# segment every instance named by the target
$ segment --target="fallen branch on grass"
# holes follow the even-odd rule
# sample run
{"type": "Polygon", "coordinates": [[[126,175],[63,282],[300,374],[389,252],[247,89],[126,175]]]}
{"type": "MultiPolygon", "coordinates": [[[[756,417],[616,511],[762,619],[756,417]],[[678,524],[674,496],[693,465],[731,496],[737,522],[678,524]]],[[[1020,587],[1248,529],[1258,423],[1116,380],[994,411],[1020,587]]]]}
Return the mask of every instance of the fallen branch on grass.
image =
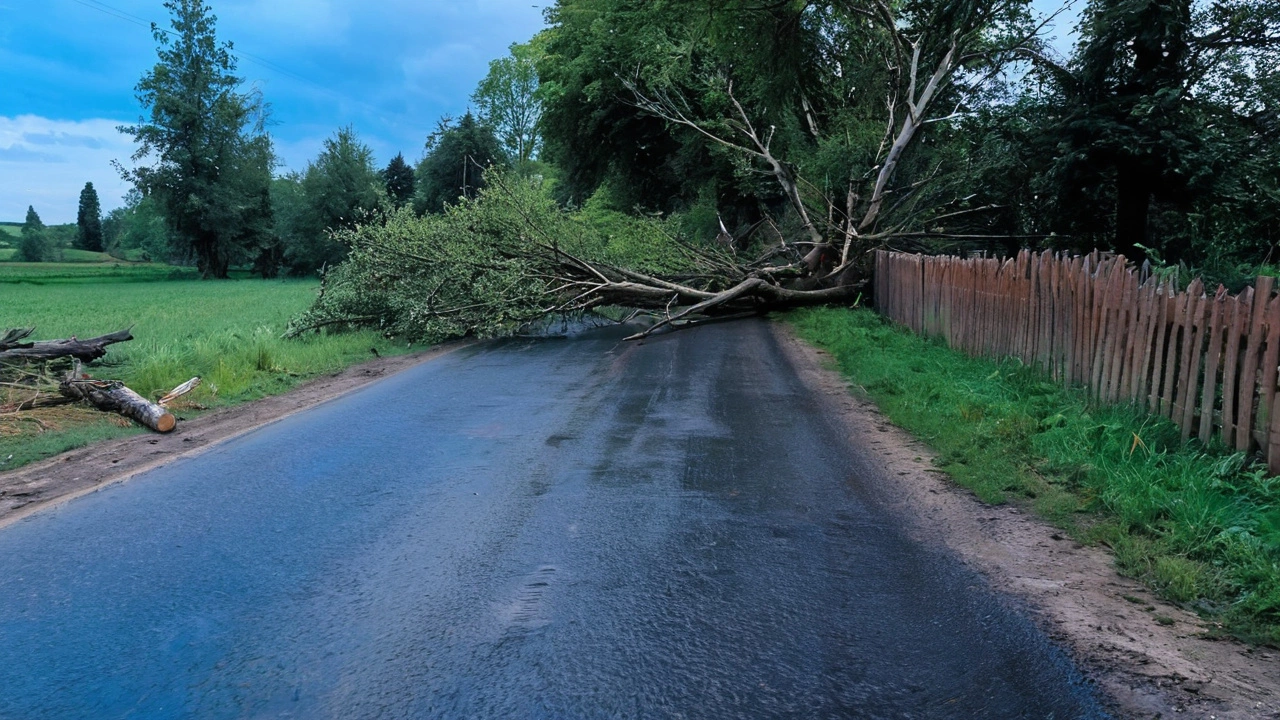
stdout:
{"type": "Polygon", "coordinates": [[[0,352],[15,348],[29,348],[34,344],[21,342],[33,333],[35,328],[15,328],[7,331],[0,338],[0,352]]]}
{"type": "Polygon", "coordinates": [[[104,357],[109,345],[134,339],[128,329],[86,340],[73,337],[60,340],[29,342],[35,328],[17,328],[0,333],[0,389],[6,390],[7,397],[0,397],[0,416],[82,401],[100,410],[117,413],[160,433],[173,431],[177,418],[164,406],[200,386],[200,378],[196,377],[180,385],[157,403],[148,400],[118,381],[95,379],[82,373],[81,364],[104,357]],[[65,368],[68,358],[71,363],[70,369],[65,368]]]}
{"type": "Polygon", "coordinates": [[[65,339],[27,343],[19,342],[34,332],[34,328],[9,330],[0,340],[0,363],[13,361],[28,362],[38,362],[70,357],[87,363],[105,356],[107,345],[133,340],[131,332],[127,329],[87,340],[80,340],[74,337],[65,339]]]}

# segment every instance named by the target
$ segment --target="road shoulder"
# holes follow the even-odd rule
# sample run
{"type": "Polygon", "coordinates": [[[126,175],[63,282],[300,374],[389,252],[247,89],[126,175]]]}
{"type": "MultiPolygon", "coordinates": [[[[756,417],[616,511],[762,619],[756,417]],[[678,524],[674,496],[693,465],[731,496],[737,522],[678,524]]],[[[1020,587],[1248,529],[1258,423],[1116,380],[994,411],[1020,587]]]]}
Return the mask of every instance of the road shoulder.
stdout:
{"type": "Polygon", "coordinates": [[[286,393],[217,410],[180,423],[175,431],[165,435],[147,434],[96,443],[0,475],[0,528],[49,507],[127,480],[135,476],[180,458],[196,455],[218,444],[341,396],[380,380],[463,347],[467,343],[453,343],[419,352],[376,359],[310,380],[286,393]]]}
{"type": "Polygon", "coordinates": [[[890,489],[914,521],[914,530],[923,540],[942,542],[995,586],[1024,601],[1048,634],[1071,651],[1079,664],[1109,697],[1119,717],[1150,717],[1280,718],[1280,653],[1214,637],[1214,628],[1195,615],[1161,600],[1139,583],[1116,573],[1111,556],[1102,548],[1080,546],[1028,511],[1014,505],[986,506],[935,468],[929,447],[888,422],[871,402],[857,397],[823,352],[798,339],[786,323],[776,322],[771,325],[785,353],[803,382],[827,405],[825,409],[849,439],[849,446],[880,476],[875,480],[890,489]]]}

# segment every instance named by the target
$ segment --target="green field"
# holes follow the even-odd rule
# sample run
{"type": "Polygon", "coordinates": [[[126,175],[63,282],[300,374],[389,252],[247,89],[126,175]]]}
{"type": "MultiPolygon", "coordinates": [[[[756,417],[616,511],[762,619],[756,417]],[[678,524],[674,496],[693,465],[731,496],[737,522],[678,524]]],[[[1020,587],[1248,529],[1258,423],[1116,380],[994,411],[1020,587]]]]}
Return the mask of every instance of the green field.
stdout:
{"type": "MultiPolygon", "coordinates": [[[[190,271],[164,266],[59,266],[52,264],[0,265],[0,327],[37,327],[33,339],[54,339],[73,335],[86,338],[130,327],[136,340],[112,346],[107,357],[87,369],[96,376],[121,380],[144,396],[155,397],[198,374],[205,382],[189,399],[192,404],[212,408],[283,392],[308,378],[371,358],[371,347],[386,355],[406,351],[405,344],[388,341],[372,331],[312,335],[296,340],[280,339],[290,317],[309,306],[319,284],[313,280],[248,280],[212,281],[160,279],[175,271],[190,276],[190,271]]],[[[0,461],[6,470],[98,439],[136,432],[99,413],[83,412],[69,418],[59,415],[44,424],[11,418],[0,420],[0,461]]]]}
{"type": "MultiPolygon", "coordinates": [[[[67,248],[53,251],[55,257],[61,256],[58,262],[51,264],[68,263],[115,263],[120,262],[106,253],[67,248]]],[[[12,248],[0,248],[0,263],[10,262],[18,250],[12,248]]]]}
{"type": "MultiPolygon", "coordinates": [[[[17,284],[32,285],[91,285],[197,279],[199,275],[196,269],[159,264],[129,263],[111,261],[94,263],[0,263],[0,286],[17,284]]],[[[0,257],[5,252],[0,249],[0,257]]],[[[87,251],[73,251],[79,253],[87,251]]]]}
{"type": "Polygon", "coordinates": [[[21,236],[21,225],[13,224],[0,224],[0,235],[7,235],[15,238],[21,236]]]}
{"type": "Polygon", "coordinates": [[[893,421],[935,449],[939,467],[986,502],[1023,502],[1082,541],[1108,545],[1122,571],[1145,582],[1168,599],[1224,623],[1230,631],[1244,638],[1280,645],[1280,478],[1268,477],[1266,466],[1243,454],[1219,447],[1182,442],[1177,426],[1126,406],[1098,407],[1081,391],[1068,389],[1021,363],[974,359],[889,324],[870,311],[828,308],[794,312],[790,317],[802,337],[829,351],[842,372],[893,421]]]}

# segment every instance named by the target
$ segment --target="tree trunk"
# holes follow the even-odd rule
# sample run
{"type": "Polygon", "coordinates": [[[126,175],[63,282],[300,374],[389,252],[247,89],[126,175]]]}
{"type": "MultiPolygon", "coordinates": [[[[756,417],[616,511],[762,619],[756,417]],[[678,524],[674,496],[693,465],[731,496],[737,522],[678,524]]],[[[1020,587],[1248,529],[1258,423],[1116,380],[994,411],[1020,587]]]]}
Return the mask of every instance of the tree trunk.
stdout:
{"type": "Polygon", "coordinates": [[[197,259],[197,266],[201,273],[202,279],[227,279],[229,262],[221,248],[217,233],[201,230],[195,244],[197,259]]]}
{"type": "Polygon", "coordinates": [[[0,361],[25,361],[38,362],[67,357],[72,357],[84,362],[90,362],[106,355],[106,346],[115,343],[129,341],[134,338],[128,329],[87,340],[79,340],[74,337],[67,339],[8,345],[6,349],[0,349],[0,361]]]}
{"type": "Polygon", "coordinates": [[[132,419],[149,428],[158,432],[165,433],[172,431],[176,425],[176,417],[165,408],[149,401],[118,382],[67,378],[61,383],[59,388],[62,395],[73,400],[84,401],[102,410],[115,412],[132,419]]]}
{"type": "Polygon", "coordinates": [[[1137,245],[1150,246],[1148,236],[1148,218],[1153,189],[1153,184],[1150,172],[1140,161],[1125,159],[1117,163],[1117,179],[1116,222],[1114,246],[1117,252],[1134,261],[1141,262],[1147,255],[1137,245]]]}

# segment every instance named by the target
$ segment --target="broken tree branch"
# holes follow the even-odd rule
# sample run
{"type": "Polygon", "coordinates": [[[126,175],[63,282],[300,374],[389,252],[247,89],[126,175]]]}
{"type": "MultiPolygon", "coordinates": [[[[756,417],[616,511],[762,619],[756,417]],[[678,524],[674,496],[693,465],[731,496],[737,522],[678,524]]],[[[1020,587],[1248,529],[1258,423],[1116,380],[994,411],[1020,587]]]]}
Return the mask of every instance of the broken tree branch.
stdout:
{"type": "MultiPolygon", "coordinates": [[[[83,362],[90,362],[104,356],[108,345],[133,340],[129,328],[117,332],[86,340],[80,340],[74,337],[58,340],[19,344],[7,349],[0,350],[0,362],[11,361],[25,361],[38,362],[67,357],[71,357],[83,362]]],[[[10,330],[6,335],[6,339],[15,332],[10,330]]],[[[18,339],[29,336],[29,331],[18,339]]]]}

